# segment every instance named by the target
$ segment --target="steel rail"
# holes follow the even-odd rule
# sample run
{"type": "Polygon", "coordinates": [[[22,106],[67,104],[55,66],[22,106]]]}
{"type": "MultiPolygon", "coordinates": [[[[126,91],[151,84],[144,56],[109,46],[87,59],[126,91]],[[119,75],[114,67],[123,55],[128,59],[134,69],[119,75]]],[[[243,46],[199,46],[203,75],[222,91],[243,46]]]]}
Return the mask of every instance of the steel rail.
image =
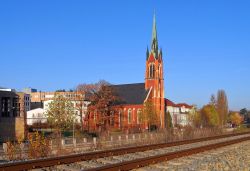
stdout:
{"type": "Polygon", "coordinates": [[[123,171],[135,169],[141,167],[147,166],[153,164],[166,161],[173,159],[191,155],[194,154],[200,153],[206,151],[215,149],[238,143],[245,141],[250,140],[250,137],[243,137],[245,138],[241,138],[228,141],[224,142],[217,143],[203,146],[179,151],[175,152],[172,152],[164,154],[153,156],[137,159],[136,159],[129,161],[122,162],[114,164],[110,164],[105,166],[94,168],[84,170],[86,171],[123,171]]]}
{"type": "Polygon", "coordinates": [[[80,161],[84,161],[111,156],[120,155],[130,153],[140,152],[150,150],[162,148],[175,146],[194,143],[205,141],[213,140],[217,139],[230,137],[248,134],[250,134],[250,132],[246,132],[242,133],[238,133],[222,135],[209,137],[199,138],[195,139],[178,141],[166,143],[155,144],[139,146],[121,148],[102,151],[98,151],[86,153],[78,154],[73,154],[65,156],[51,157],[40,159],[24,161],[20,161],[9,163],[0,164],[0,170],[3,171],[11,171],[26,170],[38,168],[49,167],[62,164],[68,164],[80,161]]]}

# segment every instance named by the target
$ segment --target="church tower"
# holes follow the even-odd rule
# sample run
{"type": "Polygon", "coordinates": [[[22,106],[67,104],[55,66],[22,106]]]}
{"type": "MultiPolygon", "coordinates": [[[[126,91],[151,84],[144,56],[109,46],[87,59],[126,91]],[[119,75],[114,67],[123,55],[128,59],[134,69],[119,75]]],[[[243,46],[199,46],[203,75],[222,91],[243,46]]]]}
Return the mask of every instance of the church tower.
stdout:
{"type": "Polygon", "coordinates": [[[154,13],[153,22],[152,37],[150,51],[147,47],[146,56],[146,62],[145,83],[145,89],[150,91],[150,96],[149,98],[151,99],[154,106],[160,123],[159,127],[161,128],[165,128],[165,116],[164,87],[163,66],[162,50],[158,48],[158,40],[157,35],[156,20],[155,15],[154,13]]]}

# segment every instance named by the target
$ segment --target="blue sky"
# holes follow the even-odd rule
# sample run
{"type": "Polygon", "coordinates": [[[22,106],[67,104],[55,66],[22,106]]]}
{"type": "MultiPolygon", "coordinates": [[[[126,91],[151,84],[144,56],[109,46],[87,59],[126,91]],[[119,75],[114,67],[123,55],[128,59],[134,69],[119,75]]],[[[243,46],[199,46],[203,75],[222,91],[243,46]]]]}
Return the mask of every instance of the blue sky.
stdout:
{"type": "Polygon", "coordinates": [[[86,0],[72,1],[52,0],[35,1],[31,0],[15,1],[0,1],[0,59],[1,69],[0,86],[21,89],[25,87],[32,87],[44,91],[52,91],[58,89],[68,89],[76,87],[80,83],[89,83],[96,82],[100,79],[104,79],[114,84],[135,83],[144,81],[146,47],[150,44],[154,8],[156,12],[159,45],[163,50],[165,82],[165,96],[176,102],[185,102],[201,106],[207,103],[212,93],[216,93],[218,89],[224,89],[227,94],[230,108],[236,110],[245,107],[250,108],[250,81],[249,77],[250,51],[250,1],[246,0],[188,0],[158,0],[122,0],[86,0]]]}

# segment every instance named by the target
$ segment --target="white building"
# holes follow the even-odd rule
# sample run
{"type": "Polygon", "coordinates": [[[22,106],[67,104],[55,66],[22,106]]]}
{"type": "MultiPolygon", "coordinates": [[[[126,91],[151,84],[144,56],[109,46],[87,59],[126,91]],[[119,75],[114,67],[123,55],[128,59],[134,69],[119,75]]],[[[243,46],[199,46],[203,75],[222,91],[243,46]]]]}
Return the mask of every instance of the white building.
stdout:
{"type": "Polygon", "coordinates": [[[47,123],[47,119],[44,112],[44,109],[40,108],[36,108],[38,109],[32,109],[34,110],[27,111],[27,125],[29,125],[29,126],[37,123],[39,124],[43,123],[47,123]]]}
{"type": "MultiPolygon", "coordinates": [[[[39,108],[31,110],[27,115],[27,124],[30,125],[31,125],[38,122],[39,123],[46,123],[47,121],[46,113],[47,113],[49,106],[50,103],[52,102],[55,95],[50,93],[48,93],[44,95],[43,105],[42,108],[39,108]],[[44,99],[46,98],[47,100],[44,99]]],[[[83,120],[85,117],[87,113],[87,106],[88,106],[90,102],[83,100],[77,100],[80,98],[76,98],[78,94],[74,94],[70,92],[61,92],[67,94],[62,94],[63,97],[68,98],[72,102],[74,109],[75,112],[77,116],[76,119],[76,123],[81,123],[81,119],[83,120]],[[82,113],[82,117],[81,115],[82,113]]],[[[36,98],[35,96],[32,98],[36,98]]]]}
{"type": "Polygon", "coordinates": [[[185,103],[182,103],[176,104],[168,99],[166,99],[166,112],[169,112],[171,116],[172,120],[172,124],[175,126],[178,125],[185,126],[189,124],[189,119],[188,119],[190,112],[191,114],[194,110],[194,107],[189,105],[185,103]]]}

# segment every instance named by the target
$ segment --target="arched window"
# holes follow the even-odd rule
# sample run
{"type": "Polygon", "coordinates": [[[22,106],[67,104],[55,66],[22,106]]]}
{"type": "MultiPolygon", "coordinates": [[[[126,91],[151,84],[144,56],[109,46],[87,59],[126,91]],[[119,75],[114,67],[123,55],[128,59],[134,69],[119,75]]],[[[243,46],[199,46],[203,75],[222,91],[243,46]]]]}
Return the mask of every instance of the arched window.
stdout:
{"type": "Polygon", "coordinates": [[[130,109],[128,109],[128,124],[130,124],[132,119],[132,110],[130,109]]]}
{"type": "Polygon", "coordinates": [[[154,64],[151,63],[150,65],[149,72],[149,76],[150,78],[154,78],[155,76],[155,68],[154,64]]]}
{"type": "Polygon", "coordinates": [[[159,65],[159,79],[161,77],[162,73],[161,65],[159,65]]]}
{"type": "Polygon", "coordinates": [[[111,111],[110,118],[110,125],[113,126],[114,126],[114,122],[115,124],[114,119],[114,113],[115,112],[111,111]]]}
{"type": "Polygon", "coordinates": [[[150,74],[149,73],[149,78],[152,78],[152,64],[150,64],[150,68],[149,72],[150,74]]]}
{"type": "Polygon", "coordinates": [[[140,124],[142,121],[142,111],[143,110],[139,109],[137,111],[137,124],[140,124]]]}
{"type": "Polygon", "coordinates": [[[96,121],[97,117],[96,119],[97,115],[96,117],[97,114],[95,110],[94,113],[94,121],[96,121]]]}
{"type": "Polygon", "coordinates": [[[118,117],[119,117],[118,120],[119,128],[123,127],[122,126],[122,110],[119,110],[118,117]]]}
{"type": "Polygon", "coordinates": [[[148,78],[151,78],[151,63],[148,68],[148,78]]]}

